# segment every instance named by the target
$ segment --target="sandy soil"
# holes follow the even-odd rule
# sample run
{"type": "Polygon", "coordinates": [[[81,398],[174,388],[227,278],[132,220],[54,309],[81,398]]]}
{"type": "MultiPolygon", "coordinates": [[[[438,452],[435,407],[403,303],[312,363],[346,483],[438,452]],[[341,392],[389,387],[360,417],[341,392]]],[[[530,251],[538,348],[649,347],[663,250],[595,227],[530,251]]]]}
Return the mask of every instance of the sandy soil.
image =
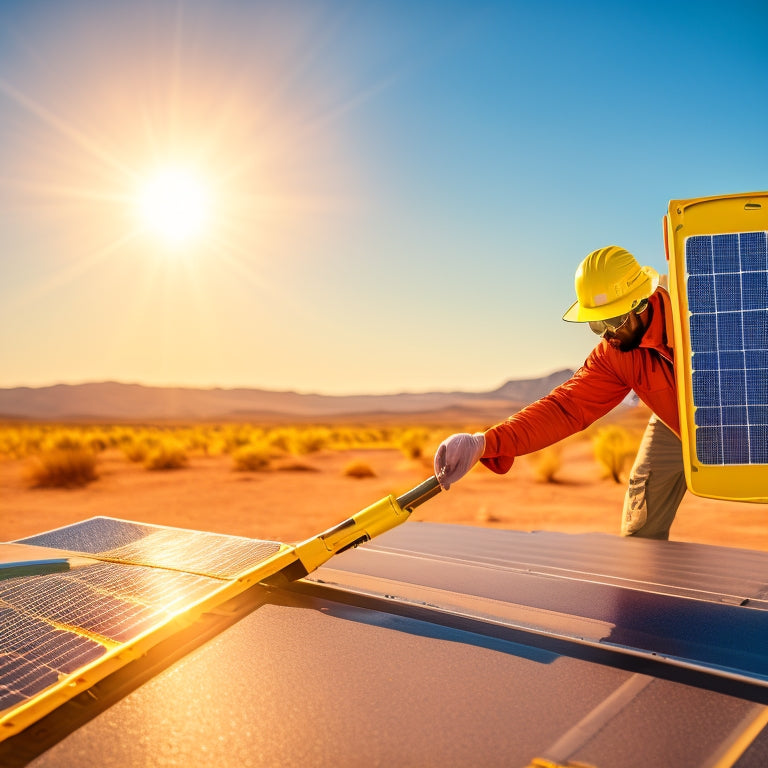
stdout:
{"type": "MultiPolygon", "coordinates": [[[[192,457],[188,468],[170,471],[151,471],[130,463],[118,452],[102,454],[97,482],[78,490],[29,489],[25,477],[25,461],[0,459],[0,541],[10,541],[98,515],[261,538],[294,541],[314,535],[385,496],[403,493],[431,475],[431,461],[409,460],[396,450],[358,450],[343,452],[324,452],[286,461],[264,472],[246,473],[233,471],[230,457],[192,457]],[[344,475],[344,468],[353,460],[365,461],[377,476],[358,480],[344,475]]],[[[554,530],[566,532],[618,532],[624,485],[602,477],[588,441],[582,440],[565,445],[558,483],[543,483],[535,479],[532,462],[521,457],[508,475],[498,476],[479,466],[449,491],[440,494],[415,510],[411,519],[522,530],[554,530]]],[[[746,548],[768,550],[768,506],[703,499],[687,494],[672,530],[672,539],[746,548]]]]}

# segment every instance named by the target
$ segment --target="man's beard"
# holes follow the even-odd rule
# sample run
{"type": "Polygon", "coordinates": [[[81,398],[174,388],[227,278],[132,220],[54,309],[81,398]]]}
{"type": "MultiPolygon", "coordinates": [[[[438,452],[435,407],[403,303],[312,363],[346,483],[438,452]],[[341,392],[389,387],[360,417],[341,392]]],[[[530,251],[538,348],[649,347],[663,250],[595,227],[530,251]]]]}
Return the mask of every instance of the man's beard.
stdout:
{"type": "Polygon", "coordinates": [[[617,345],[611,345],[623,352],[633,351],[639,347],[643,337],[643,333],[638,333],[627,339],[622,339],[620,340],[615,337],[610,341],[618,341],[617,345]]]}

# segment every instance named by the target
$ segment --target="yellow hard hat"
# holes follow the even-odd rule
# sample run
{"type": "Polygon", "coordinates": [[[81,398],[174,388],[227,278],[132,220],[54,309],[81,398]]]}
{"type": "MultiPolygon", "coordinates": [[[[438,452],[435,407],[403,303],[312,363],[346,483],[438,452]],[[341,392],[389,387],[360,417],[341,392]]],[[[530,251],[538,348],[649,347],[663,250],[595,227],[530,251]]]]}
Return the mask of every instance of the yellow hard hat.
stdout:
{"type": "Polygon", "coordinates": [[[575,287],[577,300],[563,315],[564,320],[574,322],[586,322],[603,320],[620,316],[632,310],[638,303],[652,294],[658,285],[660,275],[651,267],[645,266],[641,267],[632,254],[620,247],[613,245],[593,251],[580,264],[575,275],[575,287]]]}

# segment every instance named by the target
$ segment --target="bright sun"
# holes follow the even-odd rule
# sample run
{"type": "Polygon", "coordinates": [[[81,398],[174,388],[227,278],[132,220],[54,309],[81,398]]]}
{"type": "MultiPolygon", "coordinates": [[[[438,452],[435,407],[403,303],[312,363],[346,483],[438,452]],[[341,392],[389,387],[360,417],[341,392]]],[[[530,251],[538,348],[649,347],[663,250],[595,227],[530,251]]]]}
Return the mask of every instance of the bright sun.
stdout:
{"type": "Polygon", "coordinates": [[[174,168],[161,170],[148,180],[139,191],[137,201],[138,215],[143,226],[171,246],[178,246],[191,243],[203,235],[209,222],[211,203],[209,191],[202,179],[190,171],[174,168]]]}

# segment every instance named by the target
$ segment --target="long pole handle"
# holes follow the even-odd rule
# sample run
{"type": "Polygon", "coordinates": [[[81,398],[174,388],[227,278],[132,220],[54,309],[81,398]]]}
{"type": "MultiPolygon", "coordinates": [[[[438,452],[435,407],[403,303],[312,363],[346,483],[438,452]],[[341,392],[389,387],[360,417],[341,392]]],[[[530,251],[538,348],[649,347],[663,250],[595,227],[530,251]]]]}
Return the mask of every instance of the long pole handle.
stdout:
{"type": "Polygon", "coordinates": [[[441,487],[436,477],[432,476],[414,488],[397,498],[398,505],[404,510],[412,511],[416,507],[440,493],[441,487]]]}

